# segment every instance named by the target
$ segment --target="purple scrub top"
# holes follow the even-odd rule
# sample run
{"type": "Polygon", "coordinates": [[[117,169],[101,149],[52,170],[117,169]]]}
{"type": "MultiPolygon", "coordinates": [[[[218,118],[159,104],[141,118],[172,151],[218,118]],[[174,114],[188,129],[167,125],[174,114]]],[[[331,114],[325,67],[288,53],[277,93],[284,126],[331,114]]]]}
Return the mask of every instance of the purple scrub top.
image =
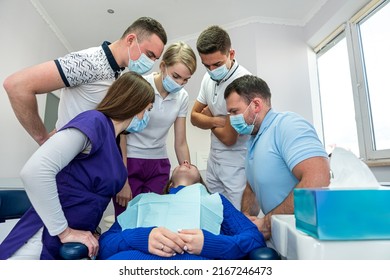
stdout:
{"type": "MultiPolygon", "coordinates": [[[[80,230],[95,231],[111,198],[121,190],[127,177],[127,173],[116,137],[112,121],[102,113],[95,110],[89,110],[78,115],[59,131],[68,128],[77,128],[87,136],[92,144],[92,148],[89,154],[79,154],[65,167],[57,174],[56,178],[59,197],[69,227],[80,230]]],[[[36,233],[44,224],[32,206],[18,222],[0,246],[0,259],[7,259],[36,233]]],[[[43,247],[40,259],[60,259],[59,249],[62,244],[57,236],[50,236],[45,226],[43,233],[43,247]]]]}

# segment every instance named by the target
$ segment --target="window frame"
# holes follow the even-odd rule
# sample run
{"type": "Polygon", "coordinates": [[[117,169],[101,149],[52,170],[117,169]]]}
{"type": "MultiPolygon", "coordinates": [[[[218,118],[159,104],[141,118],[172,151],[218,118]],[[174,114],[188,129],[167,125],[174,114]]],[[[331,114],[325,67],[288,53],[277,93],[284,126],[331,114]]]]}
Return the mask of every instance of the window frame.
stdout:
{"type": "Polygon", "coordinates": [[[374,163],[380,161],[385,161],[390,166],[390,149],[374,150],[374,136],[370,108],[370,101],[364,62],[364,58],[360,33],[359,24],[375,14],[379,10],[386,5],[390,5],[390,0],[376,0],[372,1],[345,23],[340,26],[317,47],[314,49],[317,59],[334,45],[338,41],[340,36],[345,36],[346,40],[349,64],[350,64],[350,69],[356,121],[359,151],[361,159],[368,163],[374,163]]]}

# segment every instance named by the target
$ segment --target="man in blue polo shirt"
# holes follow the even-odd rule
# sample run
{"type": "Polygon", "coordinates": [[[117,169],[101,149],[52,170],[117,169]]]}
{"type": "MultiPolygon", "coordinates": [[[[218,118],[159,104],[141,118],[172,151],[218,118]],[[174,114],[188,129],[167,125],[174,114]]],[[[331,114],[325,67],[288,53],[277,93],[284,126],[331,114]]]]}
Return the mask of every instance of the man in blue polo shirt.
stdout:
{"type": "Polygon", "coordinates": [[[265,81],[253,75],[246,75],[237,79],[228,86],[225,91],[225,98],[232,126],[238,133],[252,135],[248,142],[248,149],[246,158],[245,169],[247,177],[247,183],[242,202],[242,211],[248,215],[268,240],[271,235],[271,214],[294,214],[293,193],[293,188],[321,187],[330,185],[330,168],[327,154],[312,125],[299,115],[291,112],[276,112],[271,107],[271,92],[265,81]],[[261,218],[256,217],[261,209],[265,216],[261,218]]]}

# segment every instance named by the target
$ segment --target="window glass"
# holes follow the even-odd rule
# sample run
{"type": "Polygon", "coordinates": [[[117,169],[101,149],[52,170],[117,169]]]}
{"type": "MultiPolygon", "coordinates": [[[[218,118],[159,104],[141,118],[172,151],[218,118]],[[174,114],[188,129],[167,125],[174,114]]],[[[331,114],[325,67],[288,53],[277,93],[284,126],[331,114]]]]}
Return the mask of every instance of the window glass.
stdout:
{"type": "Polygon", "coordinates": [[[355,115],[353,95],[347,49],[346,40],[344,34],[340,34],[338,38],[334,39],[330,46],[319,54],[317,60],[318,73],[320,92],[324,138],[325,146],[328,153],[332,151],[335,146],[344,148],[352,151],[357,156],[359,156],[359,151],[355,115]]]}
{"type": "Polygon", "coordinates": [[[390,5],[386,5],[359,24],[362,49],[364,59],[366,83],[368,98],[368,104],[371,114],[372,147],[373,150],[379,150],[390,149],[390,121],[388,116],[390,107],[390,88],[388,83],[390,78],[390,29],[390,5]]]}

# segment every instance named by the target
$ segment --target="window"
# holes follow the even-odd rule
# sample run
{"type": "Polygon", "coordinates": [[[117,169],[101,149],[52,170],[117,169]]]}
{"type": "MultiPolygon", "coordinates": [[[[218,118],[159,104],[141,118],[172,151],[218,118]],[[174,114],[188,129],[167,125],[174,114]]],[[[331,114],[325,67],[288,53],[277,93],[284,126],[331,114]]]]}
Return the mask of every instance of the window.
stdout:
{"type": "Polygon", "coordinates": [[[389,80],[390,50],[390,33],[388,27],[390,23],[390,1],[373,1],[373,2],[356,16],[344,24],[325,46],[317,51],[317,61],[324,141],[328,153],[336,146],[343,147],[352,151],[359,157],[367,161],[382,160],[390,160],[390,123],[388,115],[390,108],[390,87],[385,86],[389,80]]]}
{"type": "Polygon", "coordinates": [[[389,112],[390,98],[388,83],[389,75],[390,51],[390,33],[389,29],[390,23],[390,5],[387,5],[373,15],[359,23],[359,27],[362,50],[363,50],[365,70],[367,86],[367,92],[369,96],[370,103],[373,140],[373,150],[379,150],[390,149],[390,123],[388,115],[389,112]]]}
{"type": "Polygon", "coordinates": [[[323,50],[323,54],[318,56],[317,63],[319,78],[319,83],[321,98],[324,142],[328,154],[332,151],[335,146],[342,147],[352,151],[359,156],[358,140],[353,99],[353,95],[346,40],[344,32],[327,45],[328,49],[323,50]]]}

